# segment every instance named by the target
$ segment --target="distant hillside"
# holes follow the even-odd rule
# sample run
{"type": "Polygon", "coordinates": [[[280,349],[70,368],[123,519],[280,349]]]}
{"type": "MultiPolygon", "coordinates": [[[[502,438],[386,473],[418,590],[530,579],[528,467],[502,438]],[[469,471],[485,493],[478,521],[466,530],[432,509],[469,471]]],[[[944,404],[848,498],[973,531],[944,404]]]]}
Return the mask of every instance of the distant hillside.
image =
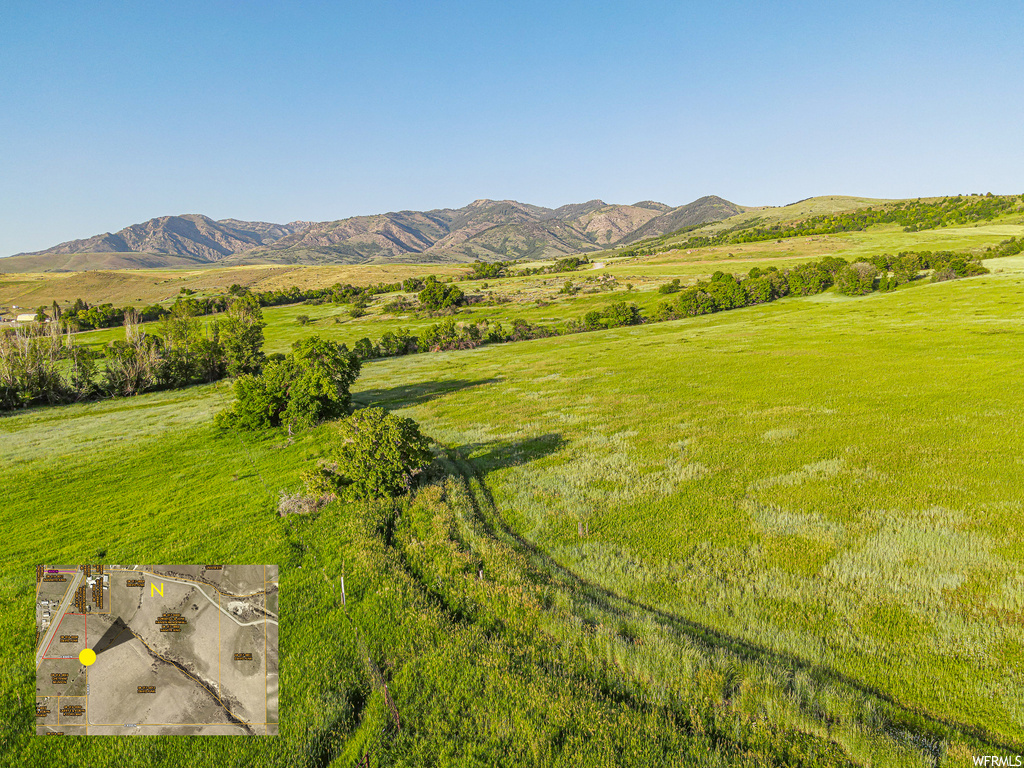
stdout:
{"type": "Polygon", "coordinates": [[[704,197],[687,205],[675,207],[647,200],[633,205],[609,205],[598,199],[553,209],[511,201],[477,200],[462,208],[393,212],[326,222],[278,224],[227,219],[216,221],[201,215],[165,216],[94,237],[62,243],[49,249],[0,260],[0,272],[177,267],[217,263],[222,265],[272,263],[297,264],[377,263],[393,261],[449,262],[527,258],[538,259],[598,250],[692,225],[718,221],[746,210],[719,197],[704,197]]]}
{"type": "Polygon", "coordinates": [[[202,262],[215,261],[237,252],[269,244],[295,231],[295,226],[256,222],[247,222],[231,219],[215,221],[205,216],[191,214],[155,218],[143,223],[132,225],[112,234],[107,233],[86,239],[65,242],[46,250],[24,255],[96,253],[139,253],[166,254],[202,262]]]}

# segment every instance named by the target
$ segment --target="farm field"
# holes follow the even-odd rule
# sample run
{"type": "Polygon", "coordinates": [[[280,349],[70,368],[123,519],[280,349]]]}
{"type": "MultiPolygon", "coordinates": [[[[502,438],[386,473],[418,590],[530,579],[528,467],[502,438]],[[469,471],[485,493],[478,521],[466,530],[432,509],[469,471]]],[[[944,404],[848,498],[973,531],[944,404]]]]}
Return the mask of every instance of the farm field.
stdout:
{"type": "Polygon", "coordinates": [[[73,272],[0,273],[0,306],[15,304],[31,308],[54,301],[66,303],[81,297],[95,304],[110,302],[117,305],[143,305],[174,300],[183,287],[201,295],[224,292],[234,283],[258,291],[274,290],[295,285],[304,288],[326,287],[338,282],[365,285],[382,282],[394,282],[431,272],[440,275],[457,274],[465,271],[462,266],[447,264],[422,265],[393,263],[380,265],[292,266],[267,265],[184,269],[134,269],[73,272]]]}
{"type": "MultiPolygon", "coordinates": [[[[277,517],[278,492],[294,491],[332,433],[330,424],[296,435],[240,436],[215,432],[211,419],[231,400],[228,382],[0,417],[0,522],[12,535],[0,574],[3,668],[0,755],[10,764],[142,765],[185,757],[197,765],[349,765],[369,753],[376,764],[970,765],[972,755],[1024,752],[1024,594],[1020,345],[1024,335],[1024,257],[992,260],[992,275],[854,298],[827,293],[684,320],[365,363],[352,393],[358,406],[380,405],[414,418],[437,443],[435,473],[413,501],[331,505],[313,516],[277,517]],[[269,562],[281,565],[281,737],[210,742],[168,738],[47,742],[30,738],[33,670],[28,664],[32,566],[43,552],[66,562],[269,562]]],[[[653,308],[665,279],[709,274],[727,261],[762,266],[934,239],[932,248],[981,247],[1021,232],[1017,223],[910,234],[877,231],[706,249],[714,253],[666,254],[566,275],[491,281],[512,303],[475,307],[458,319],[558,321],[623,298],[653,308]],[[558,298],[561,283],[606,272],[618,278],[616,290],[558,298]]],[[[379,296],[365,318],[331,305],[266,308],[268,352],[313,332],[348,343],[399,326],[416,329],[437,320],[381,316],[379,296]]]]}

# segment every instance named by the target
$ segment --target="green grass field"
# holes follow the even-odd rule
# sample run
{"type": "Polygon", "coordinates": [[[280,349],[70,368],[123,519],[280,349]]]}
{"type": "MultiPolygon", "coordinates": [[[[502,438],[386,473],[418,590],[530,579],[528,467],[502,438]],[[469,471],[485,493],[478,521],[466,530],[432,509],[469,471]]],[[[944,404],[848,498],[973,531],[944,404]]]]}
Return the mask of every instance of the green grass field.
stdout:
{"type": "MultiPolygon", "coordinates": [[[[357,405],[380,405],[416,419],[438,445],[433,473],[415,499],[375,504],[333,504],[315,516],[278,518],[278,492],[293,491],[332,433],[328,424],[289,440],[283,433],[241,437],[214,432],[211,418],[231,400],[229,382],[0,417],[0,523],[9,534],[0,570],[2,644],[0,760],[13,765],[148,765],[173,760],[197,765],[349,766],[368,752],[374,765],[971,765],[971,755],[1024,753],[1024,457],[1021,344],[1024,339],[1024,256],[990,261],[991,275],[851,299],[830,292],[692,319],[366,363],[353,391],[357,405]],[[33,565],[48,562],[272,562],[281,565],[281,735],[275,738],[34,739],[32,733],[31,599],[33,565]],[[398,725],[384,700],[383,679],[401,717],[398,725]],[[349,592],[343,609],[337,587],[343,571],[349,592]]],[[[813,243],[731,246],[736,255],[672,254],[606,265],[621,283],[617,291],[557,298],[561,283],[588,273],[497,281],[513,302],[458,317],[557,321],[625,297],[647,308],[661,300],[654,287],[672,276],[704,275],[729,260],[753,265],[812,257],[813,243]]],[[[381,317],[378,303],[358,321],[334,305],[267,308],[267,349],[278,352],[310,332],[346,341],[436,321],[381,317]]],[[[819,239],[823,252],[903,250],[910,239],[975,248],[1003,240],[1021,227],[1004,225],[909,234],[872,231],[819,239]]]]}

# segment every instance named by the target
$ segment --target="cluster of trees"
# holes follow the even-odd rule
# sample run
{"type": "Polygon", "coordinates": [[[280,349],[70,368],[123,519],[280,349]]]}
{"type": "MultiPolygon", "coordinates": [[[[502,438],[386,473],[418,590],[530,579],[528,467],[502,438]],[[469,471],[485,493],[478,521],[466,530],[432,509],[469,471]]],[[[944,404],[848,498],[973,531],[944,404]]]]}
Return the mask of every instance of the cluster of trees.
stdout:
{"type": "Polygon", "coordinates": [[[799,275],[793,275],[792,287],[788,275],[772,267],[766,270],[754,268],[746,279],[739,280],[731,274],[716,272],[709,281],[699,281],[689,288],[676,290],[678,283],[669,283],[673,290],[668,292],[679,294],[675,300],[662,302],[654,313],[655,320],[665,320],[702,315],[769,301],[794,292],[805,294],[816,292],[819,285],[831,285],[831,276],[824,270],[802,270],[799,275]]]}
{"type": "Polygon", "coordinates": [[[878,268],[873,264],[863,261],[859,261],[841,268],[836,276],[836,292],[851,296],[868,294],[875,290],[875,282],[879,272],[878,268]]]}
{"type": "Polygon", "coordinates": [[[572,256],[558,259],[554,264],[546,267],[526,268],[519,271],[516,275],[523,276],[527,276],[545,274],[554,274],[577,271],[590,264],[590,260],[583,256],[572,256]]]}
{"type": "Polygon", "coordinates": [[[455,307],[466,303],[466,298],[464,293],[457,285],[440,283],[433,275],[424,280],[424,286],[418,294],[418,298],[423,308],[435,311],[455,307]]]}
{"type": "MultiPolygon", "coordinates": [[[[336,283],[329,287],[304,289],[294,286],[276,290],[256,292],[253,293],[262,307],[303,303],[310,304],[322,304],[330,302],[337,304],[362,303],[367,305],[374,295],[408,290],[402,282],[358,286],[336,283]]],[[[230,294],[237,296],[251,292],[248,288],[235,284],[228,289],[230,294]]]]}
{"type": "Polygon", "coordinates": [[[999,245],[986,248],[986,258],[992,258],[1003,257],[1016,255],[1024,252],[1024,239],[1019,239],[1014,236],[1000,243],[999,245]]]}
{"type": "Polygon", "coordinates": [[[170,309],[158,304],[153,304],[137,310],[134,306],[116,307],[111,303],[92,306],[79,297],[68,309],[62,310],[55,300],[48,316],[44,307],[38,308],[36,320],[43,321],[51,319],[58,321],[61,329],[75,332],[103,328],[115,327],[123,324],[129,313],[140,322],[150,322],[158,320],[174,312],[179,305],[192,316],[201,316],[224,312],[231,302],[231,297],[226,295],[201,298],[192,298],[195,292],[183,287],[170,309]]]}
{"type": "Polygon", "coordinates": [[[581,320],[570,320],[561,328],[532,324],[523,319],[513,319],[511,327],[485,320],[478,322],[459,322],[450,317],[432,325],[419,336],[412,335],[405,329],[385,333],[376,344],[368,338],[359,339],[353,351],[360,360],[367,360],[426,352],[471,349],[484,344],[496,344],[555,336],[644,323],[640,309],[633,303],[616,302],[602,310],[589,311],[581,320]]]}
{"type": "MultiPolygon", "coordinates": [[[[116,327],[123,324],[126,315],[132,311],[143,323],[157,320],[169,313],[168,309],[159,305],[150,305],[138,310],[131,307],[116,307],[111,303],[107,303],[91,306],[79,297],[69,308],[62,310],[55,300],[48,316],[44,307],[40,307],[35,320],[42,322],[53,320],[57,322],[61,329],[69,331],[83,331],[102,328],[116,327]]],[[[196,314],[208,314],[208,312],[196,312],[196,314]]]]}
{"type": "Polygon", "coordinates": [[[320,304],[331,302],[337,304],[352,304],[361,308],[367,306],[374,295],[403,291],[416,292],[438,282],[436,277],[410,278],[402,282],[372,284],[364,287],[337,283],[327,288],[304,289],[294,286],[272,291],[256,292],[238,284],[231,285],[226,294],[194,299],[195,291],[183,287],[174,304],[169,308],[156,303],[140,309],[130,306],[118,307],[108,303],[93,306],[79,297],[69,308],[62,309],[55,300],[51,308],[40,306],[35,314],[38,322],[58,321],[61,329],[75,332],[114,327],[124,324],[126,316],[131,312],[141,322],[152,322],[173,313],[175,305],[183,304],[192,316],[204,316],[226,311],[233,298],[252,294],[261,307],[303,303],[320,304]]]}
{"type": "Polygon", "coordinates": [[[512,272],[511,268],[517,263],[513,261],[483,262],[478,260],[471,264],[471,272],[463,279],[470,280],[478,280],[495,279],[510,276],[512,272]]]}
{"type": "Polygon", "coordinates": [[[802,264],[782,272],[777,267],[753,268],[744,279],[720,271],[715,273],[709,281],[701,281],[683,290],[678,281],[669,282],[669,289],[661,292],[679,294],[675,300],[662,302],[654,316],[657,321],[702,315],[772,301],[787,295],[812,295],[826,290],[835,283],[836,274],[847,265],[844,260],[827,256],[819,261],[802,264]]]}
{"type": "Polygon", "coordinates": [[[267,361],[261,372],[241,375],[234,383],[235,401],[232,408],[218,415],[217,424],[222,428],[256,430],[284,425],[302,428],[347,414],[350,402],[350,387],[360,372],[361,360],[345,346],[314,335],[295,342],[290,353],[267,361]]]}
{"type": "Polygon", "coordinates": [[[145,333],[140,327],[139,315],[129,308],[124,315],[125,339],[111,342],[106,347],[106,362],[101,371],[91,350],[76,345],[71,334],[62,337],[56,323],[44,328],[28,329],[20,328],[0,334],[0,409],[7,410],[39,404],[59,404],[101,397],[129,396],[152,390],[172,388],[258,371],[263,363],[263,324],[261,309],[252,296],[245,296],[232,303],[224,319],[203,325],[185,302],[178,302],[163,319],[160,334],[145,333]]]}
{"type": "Polygon", "coordinates": [[[55,324],[46,328],[32,327],[0,330],[0,410],[9,410],[35,404],[54,404],[82,399],[90,393],[95,372],[95,363],[87,351],[74,346],[70,339],[62,337],[55,324]]]}
{"type": "Polygon", "coordinates": [[[925,270],[933,270],[933,279],[951,279],[988,273],[987,269],[973,256],[948,252],[903,252],[895,256],[884,254],[850,264],[842,258],[827,257],[782,271],[775,267],[753,268],[745,278],[716,271],[710,281],[701,281],[685,290],[677,278],[660,286],[659,293],[680,295],[675,300],[662,303],[654,315],[658,320],[701,315],[756,304],[769,302],[787,295],[811,295],[820,293],[835,285],[837,292],[849,295],[863,295],[877,290],[888,291],[915,279],[925,270]]]}
{"type": "Polygon", "coordinates": [[[585,314],[581,321],[570,320],[566,325],[566,333],[600,330],[609,328],[641,324],[644,320],[639,308],[634,304],[621,301],[612,304],[602,310],[593,310],[585,314]]]}
{"type": "Polygon", "coordinates": [[[367,337],[360,339],[354,346],[353,350],[360,360],[367,360],[380,358],[401,356],[418,352],[418,338],[411,335],[407,329],[399,328],[395,332],[389,331],[385,332],[379,341],[375,344],[367,337]]]}

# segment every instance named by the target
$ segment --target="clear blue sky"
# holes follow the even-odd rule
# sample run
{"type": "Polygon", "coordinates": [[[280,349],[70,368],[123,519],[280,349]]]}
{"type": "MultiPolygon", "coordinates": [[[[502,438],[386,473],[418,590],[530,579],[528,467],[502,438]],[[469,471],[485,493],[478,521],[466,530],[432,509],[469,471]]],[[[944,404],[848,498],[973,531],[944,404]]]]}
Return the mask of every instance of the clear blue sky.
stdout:
{"type": "Polygon", "coordinates": [[[0,17],[0,255],[41,248],[166,214],[191,213],[255,220],[325,220],[390,210],[461,206],[478,197],[509,198],[550,206],[595,198],[624,203],[650,198],[676,205],[713,193],[743,204],[782,204],[821,193],[900,197],[979,192],[1024,193],[1024,2],[1001,2],[598,2],[240,2],[67,2],[3,0],[0,17]]]}

